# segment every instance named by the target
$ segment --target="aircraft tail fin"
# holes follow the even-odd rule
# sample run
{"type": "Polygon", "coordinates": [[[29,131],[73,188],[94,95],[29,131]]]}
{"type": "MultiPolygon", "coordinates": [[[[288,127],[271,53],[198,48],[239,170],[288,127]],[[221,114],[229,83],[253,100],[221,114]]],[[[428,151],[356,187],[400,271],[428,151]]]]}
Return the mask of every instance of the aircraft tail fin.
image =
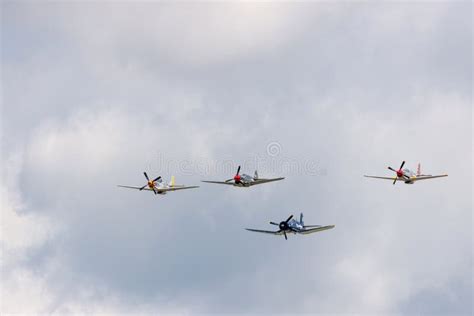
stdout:
{"type": "Polygon", "coordinates": [[[418,176],[421,175],[421,165],[422,164],[418,163],[417,170],[417,174],[418,176]]]}
{"type": "Polygon", "coordinates": [[[172,187],[175,186],[175,176],[171,176],[170,186],[172,187]]]}
{"type": "Polygon", "coordinates": [[[303,218],[303,213],[300,213],[300,221],[301,225],[305,226],[304,225],[303,218]]]}
{"type": "Polygon", "coordinates": [[[254,177],[255,180],[258,179],[258,174],[257,170],[255,170],[254,177]]]}

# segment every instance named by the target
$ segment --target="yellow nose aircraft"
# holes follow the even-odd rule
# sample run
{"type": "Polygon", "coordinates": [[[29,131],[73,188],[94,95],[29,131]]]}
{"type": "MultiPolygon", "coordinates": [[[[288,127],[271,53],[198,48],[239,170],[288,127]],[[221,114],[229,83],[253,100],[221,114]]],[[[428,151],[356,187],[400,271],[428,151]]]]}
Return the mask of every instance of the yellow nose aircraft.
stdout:
{"type": "Polygon", "coordinates": [[[144,190],[153,191],[155,195],[159,194],[163,195],[170,191],[174,191],[188,189],[198,188],[200,186],[195,186],[175,185],[175,176],[172,176],[170,182],[168,183],[163,182],[161,176],[159,176],[151,181],[145,171],[144,175],[147,180],[147,184],[143,186],[139,187],[134,186],[118,185],[118,187],[140,190],[140,191],[144,190]]]}

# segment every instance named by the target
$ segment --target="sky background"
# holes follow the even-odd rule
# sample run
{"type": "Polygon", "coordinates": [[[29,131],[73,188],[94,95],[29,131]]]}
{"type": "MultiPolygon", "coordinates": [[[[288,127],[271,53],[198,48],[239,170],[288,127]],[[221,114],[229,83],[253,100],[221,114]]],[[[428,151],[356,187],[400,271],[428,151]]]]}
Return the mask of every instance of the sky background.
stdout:
{"type": "Polygon", "coordinates": [[[1,74],[2,78],[1,143],[2,160],[1,191],[1,313],[124,313],[194,314],[227,313],[266,314],[284,313],[361,314],[409,314],[472,315],[472,224],[472,2],[335,3],[230,3],[25,2],[1,1],[1,74]],[[274,237],[246,232],[245,227],[269,229],[268,221],[279,221],[304,211],[306,224],[336,224],[335,229],[307,236],[274,237]],[[117,184],[144,185],[143,171],[154,177],[175,175],[178,183],[202,186],[198,189],[173,193],[163,196],[117,188],[117,184]],[[449,173],[449,177],[408,185],[363,177],[364,173],[391,176],[386,166],[398,167],[403,159],[412,170],[421,161],[423,173],[449,173]],[[204,179],[228,179],[240,163],[249,175],[257,168],[261,177],[284,176],[286,180],[246,189],[200,183],[204,179]]]}

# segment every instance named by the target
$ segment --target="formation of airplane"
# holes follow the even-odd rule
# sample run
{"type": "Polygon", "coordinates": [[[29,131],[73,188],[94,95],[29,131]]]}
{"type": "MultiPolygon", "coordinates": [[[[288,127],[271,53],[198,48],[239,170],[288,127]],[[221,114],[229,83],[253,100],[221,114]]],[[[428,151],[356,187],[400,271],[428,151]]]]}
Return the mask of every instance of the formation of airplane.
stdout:
{"type": "Polygon", "coordinates": [[[287,241],[287,234],[304,234],[304,235],[318,232],[331,229],[335,227],[335,225],[329,225],[325,226],[317,225],[305,225],[303,219],[303,213],[301,213],[299,221],[293,218],[293,214],[285,220],[280,222],[281,223],[270,222],[271,225],[274,225],[280,228],[276,231],[263,230],[246,228],[246,230],[254,232],[270,234],[275,235],[283,235],[287,241]]]}
{"type": "Polygon", "coordinates": [[[163,182],[161,176],[159,176],[151,181],[145,171],[144,175],[148,183],[143,186],[139,187],[134,186],[118,185],[118,187],[128,188],[131,189],[153,191],[155,195],[158,194],[164,195],[168,192],[173,191],[188,189],[198,188],[200,186],[195,186],[175,185],[175,176],[172,176],[170,182],[168,183],[163,182]]]}
{"type": "Polygon", "coordinates": [[[241,166],[238,167],[236,174],[233,178],[222,181],[215,181],[203,180],[202,182],[208,183],[219,184],[230,185],[238,187],[249,187],[255,185],[276,181],[284,180],[284,177],[266,179],[264,178],[259,178],[257,170],[255,172],[253,177],[249,175],[245,174],[240,175],[241,166]]]}
{"type": "MultiPolygon", "coordinates": [[[[301,234],[305,235],[331,229],[336,225],[329,225],[325,226],[317,225],[305,225],[303,219],[303,213],[301,213],[299,221],[293,218],[293,214],[285,220],[278,223],[274,222],[269,223],[278,227],[279,229],[275,231],[246,228],[247,231],[276,235],[283,235],[287,241],[287,234],[301,234]]],[[[171,191],[197,188],[200,186],[188,186],[175,184],[175,178],[173,175],[169,183],[165,183],[160,175],[151,181],[146,172],[143,172],[147,182],[144,186],[136,186],[118,185],[118,187],[133,189],[141,191],[144,190],[151,191],[156,195],[158,194],[163,195],[171,191]]],[[[392,177],[376,176],[363,175],[366,177],[379,179],[392,180],[394,185],[398,181],[402,181],[407,184],[412,184],[420,180],[424,180],[449,176],[447,174],[435,175],[421,174],[421,166],[419,163],[416,173],[406,168],[404,169],[405,162],[404,160],[398,169],[387,167],[396,174],[392,177]]],[[[256,170],[253,177],[246,174],[240,174],[241,166],[238,166],[237,172],[233,178],[222,181],[214,181],[204,180],[201,182],[209,183],[230,185],[236,187],[249,187],[254,185],[283,180],[285,177],[273,178],[259,178],[256,170]]]]}
{"type": "Polygon", "coordinates": [[[396,170],[389,166],[388,169],[396,173],[394,177],[373,176],[363,175],[366,177],[379,179],[392,180],[394,185],[398,181],[402,181],[406,184],[413,184],[417,181],[430,179],[443,177],[447,177],[447,174],[437,175],[426,175],[421,173],[421,164],[418,164],[417,171],[416,173],[412,171],[407,168],[403,169],[404,165],[405,165],[405,161],[403,161],[399,169],[396,170]]]}

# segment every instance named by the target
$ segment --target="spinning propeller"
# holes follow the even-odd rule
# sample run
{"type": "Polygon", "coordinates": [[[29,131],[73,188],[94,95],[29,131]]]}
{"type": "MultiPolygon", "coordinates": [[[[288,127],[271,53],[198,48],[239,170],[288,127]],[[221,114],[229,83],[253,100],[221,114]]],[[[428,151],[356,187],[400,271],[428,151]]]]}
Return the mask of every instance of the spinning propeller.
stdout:
{"type": "Polygon", "coordinates": [[[278,233],[282,232],[283,231],[285,239],[287,240],[287,236],[286,231],[289,230],[293,231],[294,230],[289,227],[289,222],[293,217],[293,215],[292,215],[285,221],[283,221],[279,223],[280,224],[274,222],[270,222],[270,224],[274,225],[279,226],[279,230],[278,233]]]}
{"type": "Polygon", "coordinates": [[[403,161],[399,169],[397,170],[394,169],[389,166],[388,169],[392,171],[396,172],[396,178],[395,176],[393,184],[395,184],[398,178],[404,177],[408,179],[410,178],[406,175],[404,173],[402,169],[405,163],[405,161],[403,161]]]}
{"type": "Polygon", "coordinates": [[[148,186],[153,191],[155,195],[158,193],[156,190],[155,182],[162,178],[159,176],[153,180],[150,180],[146,172],[144,172],[144,175],[147,180],[147,184],[142,187],[139,189],[140,191],[144,189],[144,188],[148,186]]]}
{"type": "Polygon", "coordinates": [[[239,164],[236,175],[231,179],[226,180],[225,182],[228,182],[233,180],[235,183],[236,184],[242,183],[241,182],[241,176],[239,175],[241,167],[239,164]]]}

